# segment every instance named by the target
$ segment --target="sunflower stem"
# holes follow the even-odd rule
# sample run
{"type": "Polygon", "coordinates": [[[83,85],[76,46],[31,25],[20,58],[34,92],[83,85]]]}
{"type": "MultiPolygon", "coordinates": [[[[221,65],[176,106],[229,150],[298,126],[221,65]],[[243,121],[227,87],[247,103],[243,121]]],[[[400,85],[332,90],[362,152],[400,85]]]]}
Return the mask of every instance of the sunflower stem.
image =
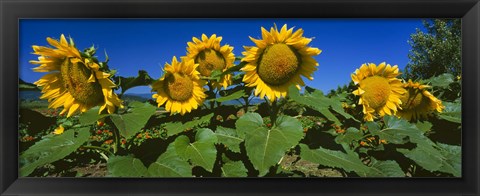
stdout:
{"type": "Polygon", "coordinates": [[[275,101],[271,102],[270,113],[270,117],[272,125],[275,124],[278,114],[278,110],[279,108],[277,104],[277,100],[273,100],[275,101]]]}
{"type": "Polygon", "coordinates": [[[117,153],[118,149],[120,145],[119,139],[120,141],[120,135],[119,131],[111,120],[110,118],[106,118],[105,124],[106,122],[111,128],[112,126],[113,131],[111,132],[113,132],[113,136],[115,141],[115,144],[113,146],[113,154],[117,153]]]}
{"type": "Polygon", "coordinates": [[[243,97],[244,101],[245,101],[244,110],[246,113],[248,111],[249,103],[249,97],[243,97]]]}
{"type": "Polygon", "coordinates": [[[208,84],[209,90],[209,95],[212,95],[213,96],[211,101],[210,102],[210,109],[212,109],[213,110],[215,106],[215,102],[216,94],[214,90],[215,90],[211,84],[211,81],[210,81],[206,84],[208,84]]]}

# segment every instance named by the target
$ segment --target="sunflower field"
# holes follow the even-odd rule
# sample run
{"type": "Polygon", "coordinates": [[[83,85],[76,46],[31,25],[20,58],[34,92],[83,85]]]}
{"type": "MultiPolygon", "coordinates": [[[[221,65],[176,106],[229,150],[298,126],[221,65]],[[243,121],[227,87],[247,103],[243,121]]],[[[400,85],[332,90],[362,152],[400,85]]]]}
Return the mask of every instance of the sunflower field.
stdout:
{"type": "Polygon", "coordinates": [[[115,73],[114,65],[108,65],[109,58],[99,61],[94,47],[79,51],[72,39],[61,35],[59,39],[46,38],[50,46],[33,46],[33,53],[39,58],[29,62],[37,66],[32,71],[45,73],[35,84],[20,84],[20,88],[39,89],[44,105],[40,102],[21,102],[19,125],[19,176],[27,177],[461,177],[461,77],[446,72],[427,79],[406,78],[396,65],[383,62],[366,63],[351,71],[351,82],[327,93],[305,85],[304,79],[313,80],[312,73],[321,68],[313,56],[322,55],[320,49],[311,46],[312,39],[305,37],[302,29],[284,27],[261,28],[261,39],[250,38],[253,46],[246,46],[240,55],[234,55],[232,46],[221,43],[222,36],[204,34],[186,43],[187,54],[174,58],[163,66],[163,76],[154,80],[145,70],[139,70],[137,77],[122,77],[115,73]],[[149,86],[154,94],[149,100],[136,100],[124,93],[137,86],[149,86]]]}

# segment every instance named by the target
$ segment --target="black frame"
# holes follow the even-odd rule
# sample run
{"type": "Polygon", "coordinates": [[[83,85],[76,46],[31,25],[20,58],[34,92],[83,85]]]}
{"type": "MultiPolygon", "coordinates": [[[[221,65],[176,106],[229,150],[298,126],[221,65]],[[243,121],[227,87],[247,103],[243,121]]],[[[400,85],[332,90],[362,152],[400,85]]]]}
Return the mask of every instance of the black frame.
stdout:
{"type": "Polygon", "coordinates": [[[480,93],[479,89],[480,63],[480,0],[320,0],[289,1],[271,0],[240,0],[205,0],[201,1],[187,0],[156,0],[128,1],[114,0],[41,0],[37,1],[25,0],[0,0],[0,46],[0,171],[0,195],[85,195],[114,194],[118,195],[167,194],[237,194],[314,195],[319,194],[340,195],[480,195],[479,165],[480,151],[479,107],[480,93]],[[378,178],[304,178],[300,179],[246,178],[239,179],[225,178],[200,179],[196,178],[158,178],[154,179],[130,178],[18,178],[18,141],[17,137],[18,115],[18,25],[19,18],[236,18],[236,17],[259,18],[348,18],[352,17],[359,18],[436,18],[449,17],[462,18],[462,49],[463,77],[462,97],[463,101],[462,114],[463,127],[462,142],[463,169],[462,178],[417,178],[413,179],[403,178],[386,179],[378,178]]]}

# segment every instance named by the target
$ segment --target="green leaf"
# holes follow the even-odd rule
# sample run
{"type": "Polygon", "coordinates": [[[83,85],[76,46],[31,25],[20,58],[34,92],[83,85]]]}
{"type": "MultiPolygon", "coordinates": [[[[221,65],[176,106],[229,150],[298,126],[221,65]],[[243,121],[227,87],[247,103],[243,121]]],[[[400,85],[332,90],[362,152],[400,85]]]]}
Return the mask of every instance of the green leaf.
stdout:
{"type": "Polygon", "coordinates": [[[410,150],[406,149],[398,149],[396,150],[402,153],[408,158],[412,160],[420,166],[427,170],[432,171],[438,171],[442,165],[442,160],[443,155],[430,143],[428,142],[430,140],[426,141],[418,141],[417,145],[414,149],[410,150]]]}
{"type": "Polygon", "coordinates": [[[429,82],[431,86],[436,87],[445,88],[449,87],[450,84],[454,82],[454,77],[452,74],[448,73],[444,73],[444,74],[434,77],[433,77],[425,81],[428,82],[429,82]]]}
{"type": "Polygon", "coordinates": [[[440,118],[448,121],[456,123],[460,123],[462,122],[461,117],[462,119],[461,113],[461,103],[459,102],[443,102],[443,104],[445,107],[445,109],[440,113],[438,115],[440,118]]]}
{"type": "Polygon", "coordinates": [[[415,123],[416,127],[420,130],[425,133],[430,132],[432,127],[433,127],[433,124],[427,121],[423,121],[425,122],[419,122],[415,123]]]}
{"type": "Polygon", "coordinates": [[[262,128],[263,124],[263,120],[259,114],[255,113],[246,113],[246,114],[241,117],[241,118],[237,120],[235,124],[237,129],[237,133],[241,138],[245,138],[245,135],[246,131],[255,129],[259,128],[258,129],[262,128]]]}
{"type": "Polygon", "coordinates": [[[222,102],[238,99],[244,96],[245,95],[245,91],[244,90],[240,90],[238,91],[237,91],[229,95],[221,97],[216,98],[215,100],[218,102],[222,102]]]}
{"type": "Polygon", "coordinates": [[[165,123],[164,126],[167,131],[167,134],[169,137],[175,135],[184,131],[190,129],[197,127],[206,126],[210,123],[211,118],[213,117],[214,113],[210,113],[210,114],[203,116],[200,118],[195,120],[189,121],[185,123],[177,122],[165,123]]]}
{"type": "Polygon", "coordinates": [[[183,135],[178,137],[175,141],[175,147],[176,151],[181,157],[185,159],[189,159],[195,164],[204,168],[208,171],[211,172],[213,168],[216,158],[217,151],[214,144],[217,142],[217,138],[214,132],[209,129],[203,128],[205,129],[198,129],[195,138],[195,142],[191,143],[188,137],[183,135]]]}
{"type": "Polygon", "coordinates": [[[437,146],[440,148],[440,152],[445,158],[442,165],[439,170],[439,171],[452,174],[456,177],[461,177],[461,146],[456,146],[438,143],[437,142],[437,146]]]}
{"type": "Polygon", "coordinates": [[[336,151],[327,149],[321,147],[317,149],[311,150],[308,146],[304,144],[300,144],[301,152],[300,157],[304,160],[320,164],[329,167],[339,168],[343,169],[348,172],[354,172],[361,176],[366,176],[366,174],[371,172],[369,167],[363,164],[361,160],[360,160],[355,152],[350,152],[347,154],[340,151],[336,151]]]}
{"type": "Polygon", "coordinates": [[[135,158],[130,156],[115,156],[109,158],[107,164],[108,171],[110,176],[115,177],[142,177],[147,176],[147,169],[140,159],[135,158]]]}
{"type": "Polygon", "coordinates": [[[353,142],[353,141],[357,141],[363,138],[363,133],[356,128],[354,127],[349,127],[346,131],[345,129],[345,133],[339,135],[335,138],[335,142],[340,143],[345,143],[349,144],[353,142]]]}
{"type": "Polygon", "coordinates": [[[154,80],[151,78],[145,70],[139,70],[138,75],[137,77],[123,77],[119,76],[115,77],[115,79],[119,85],[120,85],[122,94],[128,90],[128,89],[139,86],[147,86],[153,83],[154,80]]]}
{"type": "Polygon", "coordinates": [[[121,135],[128,139],[133,136],[137,133],[143,128],[150,118],[155,112],[156,108],[148,103],[132,102],[128,105],[129,108],[125,114],[112,114],[110,117],[112,121],[119,130],[121,135]]]}
{"type": "Polygon", "coordinates": [[[221,169],[222,173],[222,177],[246,177],[248,171],[244,165],[241,161],[234,161],[228,160],[225,156],[224,161],[225,162],[223,165],[221,169]]]}
{"type": "Polygon", "coordinates": [[[31,173],[38,167],[61,159],[67,156],[78,149],[81,145],[87,141],[90,135],[89,128],[80,128],[76,135],[76,130],[72,129],[66,130],[63,134],[59,135],[48,136],[36,143],[20,155],[19,160],[20,164],[19,175],[23,177],[27,176],[31,173]]]}
{"type": "Polygon", "coordinates": [[[339,119],[330,111],[330,109],[341,115],[345,118],[354,120],[358,122],[354,117],[344,111],[339,97],[329,98],[324,96],[322,92],[318,90],[311,88],[307,88],[312,92],[307,92],[302,96],[299,91],[295,86],[289,88],[288,96],[295,101],[299,103],[307,106],[319,112],[323,115],[328,119],[336,124],[340,125],[341,123],[339,119]]]}
{"type": "Polygon", "coordinates": [[[420,166],[429,171],[439,171],[452,174],[457,177],[461,176],[461,146],[453,146],[444,144],[440,144],[436,145],[428,139],[424,141],[417,141],[417,147],[411,150],[403,149],[398,149],[397,151],[401,152],[407,157],[414,161],[420,166]]]}
{"type": "Polygon", "coordinates": [[[189,163],[185,160],[179,157],[176,151],[174,143],[171,143],[163,154],[159,156],[157,160],[148,167],[148,173],[150,177],[192,177],[192,168],[189,163]]]}
{"type": "Polygon", "coordinates": [[[384,116],[385,127],[382,129],[376,129],[379,128],[372,125],[369,126],[369,130],[372,134],[377,135],[382,139],[385,139],[389,143],[400,144],[404,144],[410,140],[415,139],[419,140],[426,138],[423,134],[423,132],[419,130],[416,126],[403,119],[392,116],[384,116]]]}
{"type": "Polygon", "coordinates": [[[244,139],[239,137],[235,129],[227,128],[219,126],[218,126],[215,132],[215,136],[216,135],[218,139],[218,143],[224,144],[227,148],[233,152],[240,153],[240,143],[244,141],[244,139]]]}
{"type": "Polygon", "coordinates": [[[405,177],[405,174],[397,162],[392,160],[382,161],[378,161],[374,159],[372,160],[373,164],[369,167],[371,168],[369,172],[365,174],[368,177],[405,177]]]}
{"type": "Polygon", "coordinates": [[[231,73],[240,71],[240,69],[244,67],[247,63],[246,62],[242,62],[238,64],[238,65],[231,67],[223,72],[222,73],[220,76],[225,76],[223,75],[231,74],[231,73]]]}
{"type": "Polygon", "coordinates": [[[109,114],[99,114],[99,106],[97,106],[90,109],[86,112],[81,114],[79,117],[79,121],[81,125],[88,125],[93,124],[98,120],[107,116],[109,116],[109,114]]]}
{"type": "Polygon", "coordinates": [[[247,154],[254,167],[260,172],[260,176],[264,176],[268,172],[270,167],[278,163],[284,155],[286,151],[298,144],[298,142],[303,138],[303,131],[301,123],[297,119],[287,116],[280,116],[277,120],[274,126],[270,129],[264,126],[261,116],[256,113],[247,113],[238,120],[236,124],[239,132],[245,133],[245,146],[247,154]]]}

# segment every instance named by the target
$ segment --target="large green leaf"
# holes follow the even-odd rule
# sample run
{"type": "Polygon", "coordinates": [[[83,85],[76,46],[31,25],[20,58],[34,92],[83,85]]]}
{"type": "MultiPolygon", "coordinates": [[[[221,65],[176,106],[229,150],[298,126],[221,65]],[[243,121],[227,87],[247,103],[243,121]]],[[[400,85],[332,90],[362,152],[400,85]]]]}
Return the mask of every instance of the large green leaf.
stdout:
{"type": "Polygon", "coordinates": [[[81,125],[89,125],[94,123],[98,120],[107,116],[109,116],[109,114],[99,114],[99,106],[97,106],[90,109],[86,112],[81,114],[79,117],[79,121],[81,125]]]}
{"type": "Polygon", "coordinates": [[[358,156],[355,152],[350,152],[347,154],[340,151],[336,151],[327,149],[321,147],[317,149],[310,149],[306,144],[300,144],[301,150],[300,157],[304,160],[320,164],[325,166],[339,168],[343,169],[348,172],[354,172],[361,176],[367,176],[367,173],[371,173],[371,168],[370,168],[362,163],[358,156]]]}
{"type": "Polygon", "coordinates": [[[410,150],[406,149],[398,149],[396,150],[402,153],[407,157],[412,160],[420,166],[427,170],[432,171],[437,171],[442,167],[444,158],[442,154],[432,145],[428,142],[427,141],[421,142],[423,141],[419,141],[414,149],[410,150]]]}
{"type": "Polygon", "coordinates": [[[244,90],[241,90],[234,92],[228,95],[216,98],[215,100],[218,102],[222,102],[238,99],[244,96],[245,96],[245,92],[244,90]]]}
{"type": "Polygon", "coordinates": [[[192,168],[189,163],[185,160],[179,157],[176,151],[174,143],[171,143],[163,154],[159,156],[157,160],[148,167],[148,173],[150,177],[192,177],[192,168]]]}
{"type": "Polygon", "coordinates": [[[121,94],[122,94],[128,90],[128,89],[139,86],[145,86],[149,85],[154,81],[148,74],[145,70],[139,70],[138,72],[138,76],[134,77],[125,77],[117,76],[113,78],[118,82],[121,88],[121,94]]]}
{"type": "Polygon", "coordinates": [[[448,73],[444,73],[444,74],[434,77],[428,79],[426,82],[429,82],[431,86],[436,87],[446,88],[449,87],[450,84],[454,82],[454,78],[452,74],[448,73]]]}
{"type": "Polygon", "coordinates": [[[72,129],[66,130],[63,134],[59,135],[48,136],[44,138],[40,141],[36,143],[20,155],[19,160],[20,164],[19,175],[23,177],[28,175],[32,172],[38,167],[61,159],[65,157],[78,149],[81,145],[87,141],[90,135],[89,128],[79,128],[77,134],[77,130],[72,129]]]}
{"type": "Polygon", "coordinates": [[[372,160],[373,164],[370,167],[369,173],[365,173],[367,177],[405,177],[405,174],[396,161],[391,160],[383,161],[378,161],[374,159],[372,160]]]}
{"type": "Polygon", "coordinates": [[[302,96],[299,91],[295,86],[289,87],[289,92],[288,94],[290,98],[299,103],[307,106],[319,112],[323,115],[328,119],[333,122],[340,125],[341,123],[339,119],[330,111],[330,109],[341,115],[345,118],[350,119],[357,121],[354,117],[344,111],[340,99],[337,97],[331,98],[325,97],[321,91],[316,90],[312,88],[308,88],[311,92],[307,92],[302,96]]]}
{"type": "Polygon", "coordinates": [[[221,169],[222,173],[222,177],[246,177],[247,175],[247,170],[242,161],[232,161],[225,157],[223,158],[224,162],[224,163],[221,169]]]}
{"type": "Polygon", "coordinates": [[[443,119],[451,122],[460,123],[462,122],[461,117],[462,119],[461,104],[460,102],[443,102],[443,104],[445,107],[445,108],[440,114],[439,112],[439,117],[443,119]]]}
{"type": "Polygon", "coordinates": [[[227,148],[234,152],[240,153],[240,143],[244,141],[244,139],[238,136],[238,135],[235,129],[227,128],[219,126],[218,126],[215,132],[215,136],[216,135],[218,139],[218,143],[224,144],[227,148]]]}
{"type": "Polygon", "coordinates": [[[247,113],[238,120],[236,124],[238,131],[245,133],[245,146],[247,154],[254,167],[260,172],[260,176],[264,176],[268,172],[270,167],[278,163],[284,155],[286,151],[298,144],[298,142],[303,138],[303,131],[301,123],[297,119],[287,116],[280,116],[277,120],[274,126],[270,129],[263,125],[262,117],[256,113],[247,113]]]}
{"type": "Polygon", "coordinates": [[[185,123],[177,122],[165,123],[164,126],[167,132],[168,137],[169,136],[172,136],[182,132],[196,127],[205,126],[209,124],[212,117],[213,117],[214,113],[210,113],[210,114],[201,117],[201,118],[189,121],[185,123]]]}
{"type": "Polygon", "coordinates": [[[339,135],[335,138],[335,142],[340,143],[345,143],[349,144],[353,142],[353,141],[357,141],[363,138],[363,134],[361,131],[354,127],[349,127],[349,128],[345,130],[345,132],[339,135]]]}
{"type": "Polygon", "coordinates": [[[143,177],[148,175],[147,170],[147,169],[140,159],[135,158],[131,156],[113,156],[108,159],[107,165],[109,176],[116,177],[143,177]]]}
{"type": "Polygon", "coordinates": [[[440,149],[440,153],[442,154],[445,159],[443,159],[443,163],[439,170],[443,172],[452,174],[456,177],[461,177],[461,146],[456,146],[438,143],[437,144],[437,145],[440,149]]]}
{"type": "Polygon", "coordinates": [[[198,129],[195,138],[195,142],[191,143],[188,137],[183,135],[178,137],[175,141],[175,147],[177,154],[184,159],[189,159],[195,164],[202,167],[211,172],[215,163],[217,150],[214,144],[217,142],[217,138],[215,134],[212,130],[204,128],[205,129],[198,129]]]}
{"type": "Polygon", "coordinates": [[[126,114],[112,114],[110,117],[112,121],[115,125],[119,131],[121,135],[128,139],[133,136],[137,133],[141,131],[141,130],[145,125],[148,121],[151,116],[155,113],[156,109],[157,108],[148,103],[135,102],[131,102],[128,106],[129,107],[126,114]]]}
{"type": "Polygon", "coordinates": [[[381,130],[379,126],[370,125],[375,122],[370,123],[369,129],[372,134],[377,135],[382,139],[385,139],[389,143],[399,144],[403,144],[414,139],[420,140],[425,138],[422,131],[418,129],[416,125],[412,124],[407,121],[403,119],[392,116],[384,116],[385,125],[381,130]]]}

